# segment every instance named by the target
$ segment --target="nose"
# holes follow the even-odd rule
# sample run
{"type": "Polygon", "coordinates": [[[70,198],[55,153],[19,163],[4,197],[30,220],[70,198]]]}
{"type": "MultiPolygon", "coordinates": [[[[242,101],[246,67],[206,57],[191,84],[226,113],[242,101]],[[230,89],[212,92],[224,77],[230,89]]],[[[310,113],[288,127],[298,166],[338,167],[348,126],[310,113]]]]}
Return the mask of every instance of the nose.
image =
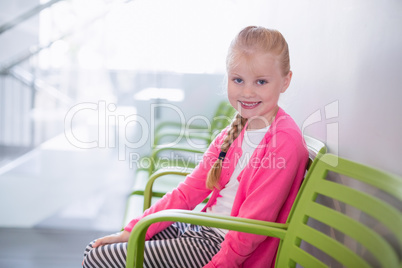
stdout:
{"type": "Polygon", "coordinates": [[[251,85],[245,85],[243,89],[242,96],[243,94],[243,97],[247,98],[251,98],[255,97],[256,93],[254,87],[251,85]]]}

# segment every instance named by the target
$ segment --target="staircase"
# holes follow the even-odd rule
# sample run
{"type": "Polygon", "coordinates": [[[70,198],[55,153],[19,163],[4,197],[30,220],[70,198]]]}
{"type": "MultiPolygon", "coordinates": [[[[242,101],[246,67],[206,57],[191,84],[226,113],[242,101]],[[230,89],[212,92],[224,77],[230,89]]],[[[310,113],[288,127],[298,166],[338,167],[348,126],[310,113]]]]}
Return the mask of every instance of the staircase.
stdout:
{"type": "MultiPolygon", "coordinates": [[[[18,5],[9,1],[3,1],[0,5],[0,27],[0,167],[31,150],[46,141],[64,131],[64,118],[67,111],[78,101],[77,74],[70,62],[66,66],[55,64],[54,53],[55,48],[60,51],[60,45],[67,44],[64,40],[74,37],[78,32],[104,16],[116,5],[123,4],[128,1],[99,1],[95,8],[96,12],[77,20],[79,14],[74,10],[72,2],[61,0],[51,0],[45,3],[37,0],[36,4],[30,0],[27,8],[22,2],[18,5]],[[57,21],[57,15],[53,15],[53,10],[61,8],[70,12],[68,16],[72,18],[71,27],[61,28],[57,21]],[[43,23],[46,27],[46,37],[40,36],[40,27],[43,23]],[[19,10],[24,6],[25,10],[19,10]]],[[[74,60],[74,48],[67,47],[65,53],[69,61],[74,60]]]]}

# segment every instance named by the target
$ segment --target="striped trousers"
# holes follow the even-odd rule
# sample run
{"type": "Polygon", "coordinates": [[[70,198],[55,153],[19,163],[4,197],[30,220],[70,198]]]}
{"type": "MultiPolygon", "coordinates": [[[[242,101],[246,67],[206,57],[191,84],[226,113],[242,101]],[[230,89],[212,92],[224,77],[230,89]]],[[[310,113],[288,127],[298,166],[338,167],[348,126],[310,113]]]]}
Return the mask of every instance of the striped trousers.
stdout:
{"type": "MultiPolygon", "coordinates": [[[[220,249],[220,245],[225,238],[208,227],[187,224],[176,222],[163,231],[157,234],[148,241],[145,242],[144,258],[144,262],[143,266],[148,268],[165,267],[197,268],[205,266],[220,249]]],[[[127,243],[118,243],[101,246],[96,248],[92,248],[93,241],[85,248],[83,268],[98,268],[103,267],[108,268],[112,267],[114,268],[125,267],[127,251],[127,243]]]]}

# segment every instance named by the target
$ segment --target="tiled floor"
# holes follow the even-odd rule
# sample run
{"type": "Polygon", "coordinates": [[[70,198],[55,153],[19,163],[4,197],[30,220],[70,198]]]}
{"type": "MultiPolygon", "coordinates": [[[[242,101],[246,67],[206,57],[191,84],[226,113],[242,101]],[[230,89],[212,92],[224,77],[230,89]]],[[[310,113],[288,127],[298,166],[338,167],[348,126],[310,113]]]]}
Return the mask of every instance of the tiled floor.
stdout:
{"type": "Polygon", "coordinates": [[[88,242],[97,237],[104,235],[109,232],[78,230],[49,229],[33,228],[0,228],[0,267],[5,268],[67,268],[79,267],[82,261],[84,248],[88,242]]]}
{"type": "Polygon", "coordinates": [[[126,197],[133,182],[133,170],[126,159],[119,160],[117,150],[112,148],[78,149],[67,142],[64,135],[60,135],[30,152],[0,168],[0,267],[79,267],[82,260],[82,253],[87,243],[99,236],[118,231],[122,226],[126,197]]]}

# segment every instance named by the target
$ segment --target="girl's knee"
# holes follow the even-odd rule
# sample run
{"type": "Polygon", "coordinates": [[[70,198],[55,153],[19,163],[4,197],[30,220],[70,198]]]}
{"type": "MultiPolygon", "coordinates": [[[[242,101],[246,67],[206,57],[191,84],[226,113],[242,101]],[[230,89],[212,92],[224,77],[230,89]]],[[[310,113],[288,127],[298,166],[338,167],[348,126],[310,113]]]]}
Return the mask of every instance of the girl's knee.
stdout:
{"type": "Polygon", "coordinates": [[[94,248],[92,246],[96,240],[93,241],[89,244],[86,246],[84,253],[84,257],[82,262],[82,266],[85,268],[90,267],[92,266],[89,266],[88,261],[87,259],[90,258],[92,259],[93,257],[91,253],[94,248]],[[91,257],[88,256],[91,255],[91,257]]]}
{"type": "Polygon", "coordinates": [[[84,254],[83,267],[86,268],[111,267],[125,267],[125,261],[126,255],[127,243],[108,244],[94,248],[92,247],[93,243],[92,243],[87,246],[86,252],[84,254]]]}
{"type": "MultiPolygon", "coordinates": [[[[83,268],[89,268],[98,267],[98,266],[99,261],[96,252],[97,248],[92,248],[92,246],[90,250],[85,252],[84,257],[84,259],[82,263],[83,268]]],[[[88,250],[88,247],[87,248],[88,250]]]]}

